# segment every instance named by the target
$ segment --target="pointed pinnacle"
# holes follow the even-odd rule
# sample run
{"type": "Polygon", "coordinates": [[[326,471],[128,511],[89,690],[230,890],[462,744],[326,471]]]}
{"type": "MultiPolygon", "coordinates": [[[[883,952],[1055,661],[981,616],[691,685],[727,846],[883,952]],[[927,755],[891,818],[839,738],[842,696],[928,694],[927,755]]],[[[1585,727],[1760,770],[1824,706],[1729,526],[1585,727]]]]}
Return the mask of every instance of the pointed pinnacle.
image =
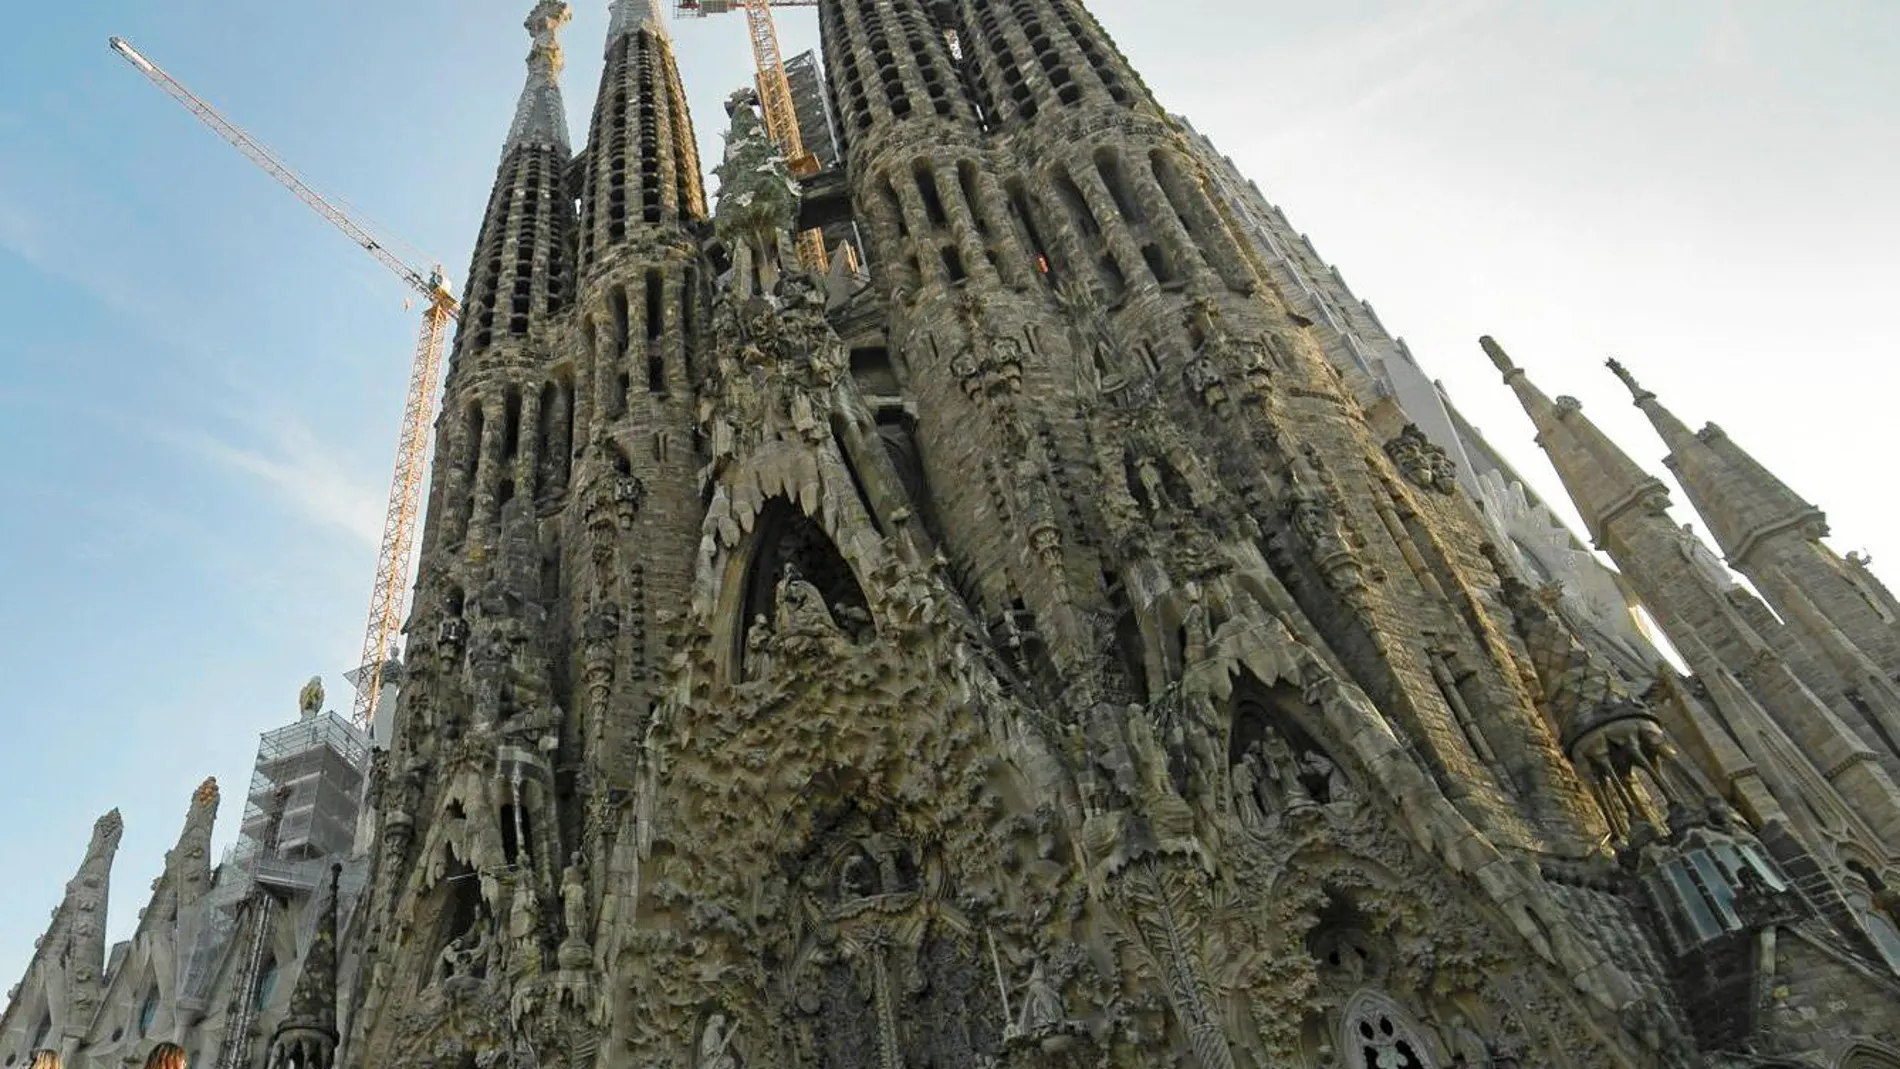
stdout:
{"type": "Polygon", "coordinates": [[[1479,338],[1479,344],[1492,362],[1508,379],[1515,373],[1521,373],[1521,369],[1517,368],[1502,347],[1491,337],[1491,336],[1487,335],[1479,338]]]}
{"type": "Polygon", "coordinates": [[[1630,391],[1636,404],[1640,406],[1646,401],[1654,399],[1655,394],[1642,388],[1627,369],[1618,360],[1611,358],[1606,361],[1606,365],[1623,383],[1630,391]]]}

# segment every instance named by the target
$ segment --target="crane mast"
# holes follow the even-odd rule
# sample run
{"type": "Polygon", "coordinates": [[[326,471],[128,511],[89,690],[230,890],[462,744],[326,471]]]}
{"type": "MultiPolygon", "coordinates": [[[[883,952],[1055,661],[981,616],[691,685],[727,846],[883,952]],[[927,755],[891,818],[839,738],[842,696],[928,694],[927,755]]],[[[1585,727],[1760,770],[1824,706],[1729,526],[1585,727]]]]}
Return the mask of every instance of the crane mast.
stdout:
{"type": "MultiPolygon", "coordinates": [[[[804,145],[771,7],[778,6],[815,6],[817,0],[679,0],[675,13],[703,17],[741,7],[745,14],[755,63],[756,83],[766,133],[780,148],[794,177],[809,178],[824,166],[804,145]]],[[[815,228],[801,232],[796,238],[799,261],[807,268],[820,273],[828,269],[829,263],[823,232],[815,228]]]]}
{"type": "Polygon", "coordinates": [[[382,688],[400,630],[415,533],[418,523],[436,393],[450,321],[459,320],[460,310],[439,264],[425,273],[405,263],[353,218],[315,191],[275,155],[123,39],[115,36],[108,40],[111,48],[192,114],[392,272],[425,300],[423,320],[412,363],[393,478],[390,490],[359,669],[355,673],[354,720],[367,731],[372,728],[382,688]]]}

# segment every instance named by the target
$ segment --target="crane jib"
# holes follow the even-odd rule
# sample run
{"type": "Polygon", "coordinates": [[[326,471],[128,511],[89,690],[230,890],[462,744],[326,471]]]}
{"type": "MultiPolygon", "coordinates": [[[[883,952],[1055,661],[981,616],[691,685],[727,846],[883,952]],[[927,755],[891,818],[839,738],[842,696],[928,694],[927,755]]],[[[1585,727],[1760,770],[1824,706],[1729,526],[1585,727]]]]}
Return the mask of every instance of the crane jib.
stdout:
{"type": "Polygon", "coordinates": [[[419,516],[429,440],[449,320],[459,321],[459,305],[449,292],[447,279],[439,264],[426,273],[406,265],[360,224],[315,191],[266,148],[118,36],[109,37],[110,47],[211,129],[427,299],[420,337],[413,358],[382,543],[379,552],[360,669],[352,674],[358,684],[354,712],[358,725],[371,730],[387,668],[394,663],[415,532],[419,516]]]}

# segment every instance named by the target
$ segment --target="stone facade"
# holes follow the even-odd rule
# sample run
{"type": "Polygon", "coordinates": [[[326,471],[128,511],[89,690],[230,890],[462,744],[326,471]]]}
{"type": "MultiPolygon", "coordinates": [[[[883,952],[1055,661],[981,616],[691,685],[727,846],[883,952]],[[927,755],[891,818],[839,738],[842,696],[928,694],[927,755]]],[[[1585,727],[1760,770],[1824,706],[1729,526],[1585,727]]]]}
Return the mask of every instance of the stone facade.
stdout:
{"type": "MultiPolygon", "coordinates": [[[[669,38],[646,0],[618,0],[588,147],[573,153],[558,116],[560,2],[535,7],[529,83],[480,237],[448,382],[403,691],[369,787],[361,895],[313,895],[295,992],[249,1027],[260,1042],[218,1064],[326,1069],[1175,1066],[1200,1069],[1723,1066],[1900,1067],[1895,601],[1860,561],[1827,551],[1817,515],[1718,433],[1678,434],[1641,391],[1712,530],[1766,604],[1668,516],[1663,491],[1565,400],[1552,401],[1486,339],[1602,547],[1694,670],[1681,675],[1513,543],[1537,522],[1523,496],[1473,478],[1456,419],[1382,396],[1291,286],[1197,142],[1166,113],[1078,0],[821,0],[819,14],[839,158],[799,190],[737,97],[717,213],[709,209],[669,38]],[[846,212],[868,268],[799,271],[788,235],[846,212]]],[[[102,828],[0,1030],[5,1058],[56,1040],[73,1066],[118,1062],[105,1032],[126,1012],[97,930],[116,817],[102,828]]],[[[170,1030],[190,1047],[206,1024],[185,1013],[170,1030]]],[[[233,965],[230,998],[254,997],[233,965]]]]}

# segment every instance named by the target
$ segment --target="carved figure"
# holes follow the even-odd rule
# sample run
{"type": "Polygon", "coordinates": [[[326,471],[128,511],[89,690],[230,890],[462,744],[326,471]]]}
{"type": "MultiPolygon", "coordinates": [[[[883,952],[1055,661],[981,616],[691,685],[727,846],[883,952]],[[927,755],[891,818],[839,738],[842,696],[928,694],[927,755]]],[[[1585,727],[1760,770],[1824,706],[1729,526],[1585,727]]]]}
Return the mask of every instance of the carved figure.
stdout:
{"type": "Polygon", "coordinates": [[[587,863],[584,856],[577,851],[572,857],[569,865],[564,868],[561,895],[567,939],[582,940],[587,939],[588,917],[587,863]]]}
{"type": "Polygon", "coordinates": [[[1261,744],[1268,779],[1278,787],[1289,810],[1314,805],[1313,799],[1298,775],[1299,764],[1289,744],[1277,733],[1267,732],[1261,744]]]}
{"type": "Polygon", "coordinates": [[[299,695],[300,719],[307,720],[312,719],[321,713],[325,695],[321,677],[313,676],[301,689],[299,695]]]}
{"type": "Polygon", "coordinates": [[[1250,752],[1234,766],[1232,774],[1232,791],[1235,808],[1243,826],[1256,830],[1263,824],[1263,817],[1258,805],[1259,774],[1252,760],[1254,751],[1250,752]]]}
{"type": "Polygon", "coordinates": [[[485,969],[490,950],[483,926],[483,919],[479,915],[470,929],[451,941],[440,956],[437,976],[440,982],[462,977],[480,977],[485,969]]]}
{"type": "Polygon", "coordinates": [[[837,633],[837,626],[823,597],[816,587],[802,578],[796,566],[787,561],[783,575],[776,589],[777,613],[777,629],[783,633],[809,636],[814,634],[837,633]]]}
{"type": "Polygon", "coordinates": [[[1023,1002],[1013,1029],[1013,1035],[1028,1038],[1039,1038],[1062,1027],[1067,1021],[1066,1007],[1060,994],[1047,978],[1041,961],[1036,961],[1025,988],[1023,1002]]]}
{"type": "Polygon", "coordinates": [[[727,1023],[727,1019],[723,1013],[714,1013],[709,1018],[702,1033],[695,1069],[737,1069],[738,1060],[729,1047],[738,1028],[738,1022],[727,1023]]]}
{"type": "Polygon", "coordinates": [[[1443,494],[1452,494],[1456,488],[1456,465],[1444,449],[1428,439],[1416,424],[1407,424],[1399,435],[1385,444],[1385,452],[1405,478],[1419,487],[1443,494]]]}
{"type": "Polygon", "coordinates": [[[1304,789],[1315,799],[1325,804],[1349,802],[1353,799],[1353,793],[1343,773],[1331,759],[1317,750],[1310,750],[1300,756],[1300,765],[1304,789]]]}
{"type": "Polygon", "coordinates": [[[523,879],[514,891],[510,908],[508,933],[511,956],[510,973],[517,978],[531,977],[540,973],[543,965],[541,946],[541,909],[539,898],[528,879],[523,879]]]}
{"type": "Polygon", "coordinates": [[[770,673],[770,645],[772,634],[770,622],[763,613],[756,615],[747,631],[745,640],[746,654],[744,665],[744,678],[747,683],[767,678],[770,673]]]}

